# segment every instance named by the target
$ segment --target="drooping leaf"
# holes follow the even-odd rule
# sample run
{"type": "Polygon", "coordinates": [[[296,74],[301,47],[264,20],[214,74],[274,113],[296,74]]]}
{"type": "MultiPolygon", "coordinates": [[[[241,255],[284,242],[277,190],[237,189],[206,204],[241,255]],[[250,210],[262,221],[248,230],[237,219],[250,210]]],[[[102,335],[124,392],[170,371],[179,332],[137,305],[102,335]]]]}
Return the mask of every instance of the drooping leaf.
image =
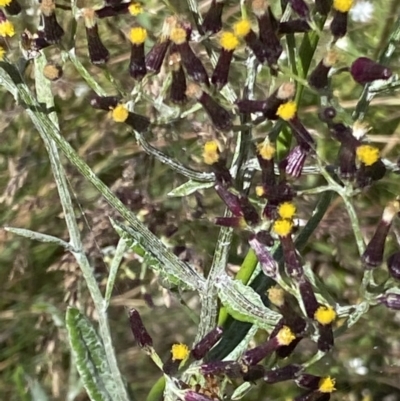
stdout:
{"type": "Polygon", "coordinates": [[[205,281],[192,267],[182,261],[167,249],[163,250],[162,254],[156,251],[158,246],[165,246],[161,243],[153,244],[147,239],[142,237],[140,233],[131,228],[111,219],[112,225],[120,237],[124,239],[130,249],[137,254],[141,256],[148,265],[165,281],[170,285],[179,287],[179,289],[196,290],[201,291],[204,289],[205,281]]]}

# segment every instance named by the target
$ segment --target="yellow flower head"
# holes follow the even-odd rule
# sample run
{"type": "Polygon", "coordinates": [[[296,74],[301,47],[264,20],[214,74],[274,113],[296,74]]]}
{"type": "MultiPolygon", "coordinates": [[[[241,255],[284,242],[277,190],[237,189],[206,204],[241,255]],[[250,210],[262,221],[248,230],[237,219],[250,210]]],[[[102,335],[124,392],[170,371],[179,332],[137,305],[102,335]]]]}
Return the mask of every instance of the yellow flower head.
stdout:
{"type": "Polygon", "coordinates": [[[276,337],[278,341],[279,345],[289,345],[296,337],[292,331],[288,326],[283,326],[278,333],[276,337]]]}
{"type": "Polygon", "coordinates": [[[223,32],[220,39],[220,44],[223,49],[227,51],[234,51],[239,44],[239,41],[237,37],[231,32],[223,32]]]}
{"type": "Polygon", "coordinates": [[[8,6],[11,2],[13,0],[0,0],[0,5],[1,7],[8,6]]]}
{"type": "Polygon", "coordinates": [[[207,141],[204,146],[203,153],[203,159],[205,164],[211,165],[217,162],[218,162],[220,156],[217,142],[212,140],[213,141],[207,141]]]}
{"type": "Polygon", "coordinates": [[[6,50],[5,51],[4,47],[0,46],[0,61],[3,61],[5,56],[6,50]]]}
{"type": "Polygon", "coordinates": [[[129,37],[130,41],[134,44],[137,45],[144,43],[147,37],[147,30],[141,27],[135,27],[131,29],[129,37]]]}
{"type": "Polygon", "coordinates": [[[261,185],[257,186],[256,185],[255,191],[256,195],[260,197],[262,197],[265,193],[264,187],[261,185]]]}
{"type": "Polygon", "coordinates": [[[344,13],[348,12],[351,8],[353,4],[353,0],[334,0],[333,4],[333,8],[338,11],[344,13]]]}
{"type": "Polygon", "coordinates": [[[289,101],[279,106],[279,107],[276,114],[282,119],[286,121],[288,121],[295,117],[297,110],[297,106],[295,102],[293,101],[289,101]]]}
{"type": "Polygon", "coordinates": [[[357,157],[361,162],[367,166],[370,166],[377,162],[379,159],[380,154],[379,149],[373,146],[367,145],[359,145],[361,146],[357,147],[356,152],[357,157]]]}
{"type": "Polygon", "coordinates": [[[336,382],[337,381],[329,376],[327,377],[321,378],[321,380],[319,382],[318,390],[322,393],[331,393],[336,390],[335,386],[336,382]]]}
{"type": "Polygon", "coordinates": [[[128,10],[129,8],[129,13],[134,16],[136,16],[142,13],[143,13],[143,8],[141,4],[139,3],[132,3],[131,5],[130,3],[128,10]]]}
{"type": "Polygon", "coordinates": [[[281,288],[277,286],[274,286],[268,289],[268,298],[271,303],[279,307],[283,306],[285,302],[285,294],[282,288],[281,288]]]}
{"type": "Polygon", "coordinates": [[[125,122],[128,117],[129,113],[129,112],[125,106],[121,104],[119,105],[117,105],[112,111],[112,119],[116,122],[125,122]]]}
{"type": "Polygon", "coordinates": [[[326,325],[330,324],[335,320],[337,315],[336,314],[335,310],[330,306],[320,306],[316,311],[314,315],[315,320],[322,325],[326,325]]]}
{"type": "Polygon", "coordinates": [[[293,227],[293,223],[291,220],[285,219],[279,219],[274,222],[273,227],[273,231],[279,236],[286,237],[284,236],[290,235],[291,232],[293,227]]]}
{"type": "Polygon", "coordinates": [[[172,360],[174,361],[179,360],[179,361],[183,360],[187,358],[189,354],[189,349],[187,345],[185,344],[179,343],[181,344],[176,344],[172,345],[171,351],[172,355],[172,360]]]}
{"type": "Polygon", "coordinates": [[[243,19],[235,23],[233,27],[235,35],[238,37],[244,37],[248,35],[251,29],[251,25],[249,20],[247,19],[243,19]]]}
{"type": "Polygon", "coordinates": [[[177,27],[172,29],[170,34],[170,38],[172,42],[178,45],[183,43],[186,42],[187,33],[186,30],[180,27],[177,27]]]}
{"type": "Polygon", "coordinates": [[[291,202],[284,202],[279,205],[277,211],[279,216],[283,219],[292,219],[296,212],[296,206],[291,202]]]}
{"type": "Polygon", "coordinates": [[[9,20],[5,20],[1,22],[0,23],[0,36],[4,37],[9,36],[7,37],[11,37],[15,35],[15,31],[14,26],[9,20]]]}
{"type": "Polygon", "coordinates": [[[260,143],[257,147],[258,152],[262,159],[266,160],[270,160],[274,157],[276,150],[274,145],[268,142],[266,143],[260,143]]]}

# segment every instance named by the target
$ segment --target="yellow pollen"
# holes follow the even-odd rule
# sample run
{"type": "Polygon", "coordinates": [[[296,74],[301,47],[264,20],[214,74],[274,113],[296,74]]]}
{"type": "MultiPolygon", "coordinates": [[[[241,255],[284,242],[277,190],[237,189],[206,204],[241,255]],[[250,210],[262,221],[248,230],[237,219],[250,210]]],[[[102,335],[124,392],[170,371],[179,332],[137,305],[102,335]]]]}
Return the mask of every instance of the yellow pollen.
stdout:
{"type": "Polygon", "coordinates": [[[185,344],[179,343],[181,344],[176,344],[172,345],[171,351],[172,355],[172,360],[174,361],[179,360],[179,361],[183,360],[187,358],[189,354],[189,349],[187,345],[185,344]]]}
{"type": "Polygon", "coordinates": [[[328,325],[332,323],[336,318],[336,313],[334,309],[330,306],[320,306],[316,311],[314,315],[315,320],[322,325],[328,325]]]}
{"type": "Polygon", "coordinates": [[[353,0],[334,0],[333,4],[333,8],[338,11],[344,13],[348,12],[351,8],[353,4],[353,0]]]}
{"type": "Polygon", "coordinates": [[[235,35],[238,37],[244,37],[248,35],[251,29],[251,25],[249,20],[247,19],[242,19],[234,24],[234,27],[233,27],[235,35]]]}
{"type": "Polygon", "coordinates": [[[327,377],[321,378],[321,380],[319,382],[318,388],[319,392],[324,393],[331,393],[336,390],[335,386],[336,382],[337,381],[329,376],[327,377]]]}
{"type": "Polygon", "coordinates": [[[140,44],[144,43],[147,37],[147,30],[141,27],[135,27],[131,29],[130,33],[129,38],[132,43],[136,45],[140,45],[140,44]]]}
{"type": "Polygon", "coordinates": [[[285,296],[283,289],[277,286],[275,286],[268,289],[268,298],[273,305],[280,307],[284,305],[285,301],[284,294],[285,296]]]}
{"type": "Polygon", "coordinates": [[[286,121],[290,120],[295,117],[297,110],[297,106],[295,102],[293,101],[289,101],[279,106],[279,107],[276,114],[282,119],[286,121]]]}
{"type": "Polygon", "coordinates": [[[184,44],[182,43],[186,42],[187,33],[186,33],[185,29],[177,27],[178,28],[173,28],[170,34],[170,38],[172,42],[179,45],[180,44],[184,44]]]}
{"type": "Polygon", "coordinates": [[[0,6],[5,7],[3,6],[8,6],[11,2],[13,0],[0,0],[0,6]]]}
{"type": "Polygon", "coordinates": [[[4,47],[0,46],[0,61],[3,61],[5,56],[6,51],[5,51],[4,47]]]}
{"type": "Polygon", "coordinates": [[[7,37],[11,37],[15,35],[15,30],[14,25],[8,20],[4,20],[6,21],[0,22],[0,36],[4,37],[9,36],[7,37]]]}
{"type": "Polygon", "coordinates": [[[371,166],[379,160],[380,153],[378,148],[368,145],[361,145],[356,149],[356,153],[357,157],[360,161],[361,162],[367,166],[371,166]]]}
{"type": "Polygon", "coordinates": [[[234,51],[239,44],[239,41],[237,37],[231,32],[223,32],[220,39],[220,44],[223,49],[227,51],[234,51]]]}
{"type": "Polygon", "coordinates": [[[264,187],[260,185],[261,186],[256,186],[255,191],[255,192],[258,197],[262,197],[265,194],[264,187]]]}
{"type": "Polygon", "coordinates": [[[216,141],[209,141],[205,143],[203,151],[203,159],[205,164],[211,165],[219,161],[219,150],[218,145],[216,141]]]}
{"type": "Polygon", "coordinates": [[[260,143],[257,147],[258,152],[262,158],[262,159],[267,160],[271,160],[274,156],[276,151],[275,146],[270,143],[260,143]]]}
{"type": "Polygon", "coordinates": [[[273,231],[279,236],[284,237],[290,235],[291,232],[293,227],[293,223],[291,220],[283,219],[279,219],[274,222],[273,227],[273,231]]]}
{"type": "Polygon", "coordinates": [[[129,13],[134,16],[136,16],[142,13],[143,13],[143,8],[141,4],[139,3],[132,3],[129,7],[129,13]]]}
{"type": "Polygon", "coordinates": [[[278,341],[279,345],[283,346],[284,345],[289,345],[296,337],[292,331],[288,326],[283,326],[281,330],[278,333],[276,337],[278,341]]]}
{"type": "Polygon", "coordinates": [[[117,105],[112,111],[112,117],[115,122],[125,122],[128,117],[129,113],[129,112],[125,106],[121,104],[119,105],[117,105]]]}
{"type": "Polygon", "coordinates": [[[292,219],[296,212],[296,206],[291,202],[285,202],[281,204],[278,207],[277,211],[279,216],[283,219],[292,219]]]}

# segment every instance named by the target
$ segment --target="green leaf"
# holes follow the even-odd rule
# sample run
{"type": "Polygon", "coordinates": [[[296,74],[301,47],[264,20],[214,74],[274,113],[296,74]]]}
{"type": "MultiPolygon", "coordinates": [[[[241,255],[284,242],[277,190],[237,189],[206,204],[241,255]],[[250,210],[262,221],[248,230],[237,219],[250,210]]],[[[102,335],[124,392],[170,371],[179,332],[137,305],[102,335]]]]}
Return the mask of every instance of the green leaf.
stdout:
{"type": "Polygon", "coordinates": [[[137,231],[116,221],[111,219],[111,223],[118,234],[126,243],[129,248],[138,255],[143,257],[145,263],[149,265],[168,285],[179,287],[180,290],[196,290],[203,291],[205,284],[205,280],[187,264],[177,258],[175,255],[165,248],[162,255],[156,250],[160,246],[164,246],[161,242],[157,243],[157,247],[154,246],[137,231]]]}
{"type": "Polygon", "coordinates": [[[281,318],[282,316],[278,313],[266,307],[263,303],[259,294],[256,293],[251,287],[247,286],[240,281],[231,279],[227,274],[217,278],[216,286],[218,290],[218,295],[229,314],[239,321],[255,324],[258,327],[270,331],[274,328],[281,318]]]}
{"type": "Polygon", "coordinates": [[[116,385],[110,372],[103,344],[91,322],[76,308],[68,308],[66,315],[66,324],[71,348],[76,362],[76,366],[85,388],[91,400],[92,401],[113,401],[112,394],[116,394],[116,385]]]}
{"type": "Polygon", "coordinates": [[[174,197],[183,197],[191,194],[199,190],[213,187],[214,183],[215,182],[199,182],[191,180],[190,180],[169,192],[167,196],[174,197]]]}

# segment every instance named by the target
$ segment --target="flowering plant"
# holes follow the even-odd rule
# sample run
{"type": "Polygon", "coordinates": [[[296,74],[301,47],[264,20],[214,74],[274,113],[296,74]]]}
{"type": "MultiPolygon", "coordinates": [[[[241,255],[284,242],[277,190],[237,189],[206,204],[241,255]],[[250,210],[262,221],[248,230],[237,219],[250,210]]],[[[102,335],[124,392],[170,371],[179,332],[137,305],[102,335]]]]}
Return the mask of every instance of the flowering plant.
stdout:
{"type": "MultiPolygon", "coordinates": [[[[400,162],[394,153],[376,146],[367,126],[372,99],[399,89],[399,78],[396,72],[396,47],[400,40],[400,18],[393,20],[376,57],[356,53],[350,57],[343,48],[352,30],[352,0],[225,1],[211,0],[201,11],[196,1],[162,2],[158,20],[150,4],[133,1],[106,0],[101,6],[80,8],[75,0],[65,7],[52,0],[42,0],[33,10],[41,20],[34,33],[17,24],[25,8],[16,0],[0,1],[0,37],[0,84],[25,111],[46,146],[70,240],[24,228],[6,227],[9,232],[65,248],[80,270],[76,275],[85,281],[89,296],[71,290],[63,326],[71,355],[71,378],[66,391],[70,400],[84,388],[90,400],[134,400],[137,384],[126,385],[113,344],[108,310],[130,257],[142,270],[139,276],[144,299],[153,304],[144,281],[156,277],[166,293],[184,301],[189,293],[197,299],[190,313],[196,315],[196,333],[192,348],[180,342],[173,345],[168,359],[158,353],[153,336],[142,319],[142,307],[128,308],[129,325],[138,346],[156,364],[161,379],[148,389],[147,399],[198,401],[241,399],[263,385],[272,393],[283,381],[292,386],[287,392],[296,400],[329,400],[334,391],[343,391],[343,374],[328,363],[335,352],[340,352],[340,338],[376,307],[400,310],[400,292],[396,282],[400,275],[398,222],[400,201],[396,194],[377,199],[379,222],[365,233],[358,209],[366,206],[364,199],[382,183],[398,181],[400,162]],[[171,237],[190,223],[181,217],[178,224],[168,224],[163,234],[159,228],[168,218],[158,219],[156,206],[146,205],[140,195],[137,208],[130,179],[115,188],[105,184],[74,148],[74,141],[64,131],[52,86],[65,80],[64,71],[72,67],[93,93],[86,92],[84,106],[90,108],[89,119],[103,121],[106,128],[129,132],[143,152],[181,177],[178,185],[169,192],[169,198],[196,199],[197,207],[193,220],[207,219],[207,230],[218,234],[211,262],[196,264],[188,244],[167,246],[162,236],[171,237]],[[106,225],[119,236],[107,274],[99,274],[87,243],[82,238],[80,225],[59,151],[105,199],[110,220],[106,225]],[[329,258],[327,271],[321,273],[317,266],[323,247],[313,249],[314,238],[329,238],[327,215],[340,202],[346,209],[345,226],[351,231],[353,278],[351,297],[335,293],[335,276],[343,265],[329,258]],[[170,129],[182,139],[185,129],[195,130],[193,152],[165,152],[149,142],[154,134],[167,136],[170,129]],[[115,59],[102,28],[107,26],[128,50],[126,73],[121,79],[111,68],[115,59]],[[352,107],[345,106],[338,83],[360,93],[352,107]],[[226,207],[223,216],[206,207],[204,198],[226,207]],[[235,273],[228,269],[228,263],[234,252],[242,259],[235,273]],[[31,86],[27,70],[32,63],[35,76],[31,86]],[[315,118],[307,118],[306,108],[314,110],[315,118]],[[76,55],[83,42],[86,54],[76,55]],[[12,42],[20,35],[19,49],[12,42]],[[190,254],[182,257],[182,248],[190,254]]],[[[328,248],[342,260],[340,243],[328,248]]]]}

